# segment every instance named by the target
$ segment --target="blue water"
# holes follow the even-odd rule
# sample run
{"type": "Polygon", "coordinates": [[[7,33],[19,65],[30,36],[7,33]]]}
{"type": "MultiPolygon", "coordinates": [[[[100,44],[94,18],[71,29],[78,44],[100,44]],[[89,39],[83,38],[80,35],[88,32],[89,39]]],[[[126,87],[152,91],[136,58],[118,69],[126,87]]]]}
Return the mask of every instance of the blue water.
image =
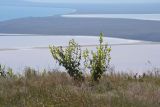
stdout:
{"type": "Polygon", "coordinates": [[[0,21],[3,21],[13,19],[28,17],[42,17],[58,15],[62,15],[71,13],[75,12],[78,14],[160,14],[160,4],[145,4],[147,3],[139,4],[36,4],[32,3],[26,4],[28,3],[18,4],[20,5],[16,4],[13,5],[13,1],[9,6],[9,3],[5,4],[2,2],[1,1],[0,8],[0,21]]]}
{"type": "MultiPolygon", "coordinates": [[[[67,46],[69,40],[73,39],[81,45],[94,45],[98,44],[98,37],[88,36],[87,35],[81,36],[66,36],[61,35],[55,36],[56,35],[44,36],[31,36],[33,35],[27,36],[23,35],[15,36],[11,34],[9,35],[11,36],[0,36],[0,64],[2,64],[10,67],[13,68],[14,72],[22,72],[25,67],[27,66],[32,67],[38,70],[48,69],[48,68],[61,70],[59,65],[54,62],[48,47],[49,45],[62,46],[67,46]],[[45,48],[39,48],[41,47],[47,47],[45,48]],[[11,50],[14,49],[16,50],[11,50]]],[[[159,58],[160,52],[160,44],[154,44],[150,43],[144,44],[147,42],[142,41],[128,40],[124,39],[112,38],[106,38],[105,36],[104,40],[105,44],[107,42],[110,44],[128,44],[128,45],[112,45],[112,50],[111,55],[112,59],[111,62],[111,66],[115,66],[115,69],[119,71],[125,71],[134,73],[140,73],[140,74],[144,71],[150,70],[151,68],[155,67],[159,68],[160,62],[159,58]],[[140,45],[134,43],[136,43],[145,43],[140,45]],[[133,44],[133,43],[136,45],[130,45],[129,44],[133,44]]],[[[81,49],[86,49],[86,48],[94,50],[96,48],[94,47],[85,47],[81,49]]]]}
{"type": "Polygon", "coordinates": [[[26,4],[16,5],[12,3],[12,5],[9,5],[1,3],[0,6],[0,21],[3,21],[13,19],[28,17],[44,17],[49,16],[62,15],[71,13],[75,12],[77,14],[160,14],[160,4],[121,4],[33,4],[35,3],[26,4]]]}
{"type": "Polygon", "coordinates": [[[3,21],[13,19],[28,17],[39,17],[50,16],[59,15],[71,13],[75,11],[74,9],[64,8],[59,8],[43,7],[26,7],[28,6],[24,7],[8,6],[0,6],[0,21],[3,21]]]}

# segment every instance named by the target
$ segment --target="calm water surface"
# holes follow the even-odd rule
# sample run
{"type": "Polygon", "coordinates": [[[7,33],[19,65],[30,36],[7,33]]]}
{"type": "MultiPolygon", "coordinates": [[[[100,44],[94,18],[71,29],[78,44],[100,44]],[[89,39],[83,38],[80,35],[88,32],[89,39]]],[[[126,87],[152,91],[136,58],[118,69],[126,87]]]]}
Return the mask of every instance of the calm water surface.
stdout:
{"type": "Polygon", "coordinates": [[[53,16],[58,15],[67,14],[77,11],[74,9],[64,8],[60,8],[44,7],[35,7],[27,6],[29,7],[22,6],[24,7],[18,6],[0,6],[0,21],[4,21],[7,20],[20,18],[31,17],[40,17],[53,16]]]}
{"type": "MultiPolygon", "coordinates": [[[[50,69],[54,68],[55,69],[62,69],[53,60],[48,48],[47,47],[51,44],[59,46],[59,45],[66,46],[69,40],[73,38],[74,39],[81,45],[94,45],[98,44],[98,37],[86,36],[27,36],[29,37],[23,36],[0,36],[0,63],[8,66],[13,68],[15,71],[20,72],[27,66],[33,67],[41,70],[45,68],[50,69]],[[44,48],[39,48],[41,47],[46,47],[44,48]],[[15,49],[16,50],[11,50],[11,49],[15,49]]],[[[114,38],[104,38],[104,41],[109,43],[110,44],[118,44],[112,46],[112,53],[111,51],[112,60],[111,65],[116,67],[115,68],[116,70],[123,71],[134,72],[134,73],[138,72],[140,73],[146,70],[146,69],[150,69],[154,67],[160,67],[160,62],[159,58],[160,52],[160,44],[144,44],[147,42],[139,41],[122,39],[114,38]],[[140,45],[117,45],[120,44],[136,44],[143,43],[140,45]]],[[[89,47],[89,48],[94,50],[96,48],[94,47],[89,47]]]]}

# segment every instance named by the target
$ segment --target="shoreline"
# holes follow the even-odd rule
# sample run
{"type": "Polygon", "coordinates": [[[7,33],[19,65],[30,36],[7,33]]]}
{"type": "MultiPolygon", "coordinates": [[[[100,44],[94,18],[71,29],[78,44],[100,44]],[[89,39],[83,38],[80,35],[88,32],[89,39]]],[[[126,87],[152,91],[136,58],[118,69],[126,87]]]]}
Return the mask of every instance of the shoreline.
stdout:
{"type": "MultiPolygon", "coordinates": [[[[11,40],[7,38],[13,37],[10,39],[14,42],[10,44],[14,47],[7,47],[4,45],[6,47],[0,47],[0,52],[7,51],[14,51],[33,50],[41,50],[48,49],[48,46],[51,45],[50,39],[53,39],[53,45],[57,46],[62,46],[63,48],[67,47],[67,44],[69,40],[74,39],[77,41],[80,40],[81,43],[78,44],[83,48],[88,47],[95,47],[99,45],[93,41],[98,40],[98,36],[81,35],[77,36],[73,36],[65,35],[66,36],[58,35],[60,36],[54,35],[48,35],[30,34],[10,34],[0,33],[0,38],[4,40],[1,41],[7,41],[11,40]],[[28,41],[33,39],[39,41],[35,44],[31,44],[30,46],[30,42],[27,43],[26,41],[24,44],[28,43],[27,44],[27,45],[21,47],[21,45],[22,43],[18,44],[18,46],[15,45],[15,48],[12,44],[14,44],[15,41],[19,39],[19,40],[26,40],[28,41]],[[83,40],[87,40],[88,39],[92,39],[92,42],[90,43],[82,43],[83,40]],[[66,43],[60,45],[61,39],[62,37],[66,43]],[[16,38],[15,39],[15,40],[12,39],[16,38]],[[57,42],[54,41],[57,40],[57,42]],[[16,39],[17,37],[18,39],[16,39]],[[39,43],[39,47],[38,45],[39,43]],[[2,35],[4,36],[1,36],[2,35]],[[50,41],[47,41],[48,40],[50,41]]],[[[108,41],[108,45],[113,47],[118,46],[131,46],[148,45],[160,45],[160,42],[145,41],[139,40],[126,39],[120,38],[108,37],[104,37],[105,41],[108,41]]],[[[8,44],[4,42],[4,43],[2,42],[2,44],[8,44]]]]}
{"type": "MultiPolygon", "coordinates": [[[[1,42],[2,44],[0,45],[3,45],[4,43],[4,47],[0,47],[0,51],[15,51],[20,50],[18,51],[25,50],[35,50],[48,49],[48,46],[51,44],[50,39],[53,39],[53,44],[56,46],[61,46],[65,48],[66,47],[67,47],[67,42],[72,39],[75,39],[77,41],[81,41],[88,39],[92,39],[92,41],[89,45],[89,43],[83,43],[81,42],[80,45],[82,47],[95,47],[99,44],[93,42],[97,39],[98,41],[98,36],[90,36],[84,35],[74,36],[64,35],[66,36],[58,35],[60,36],[52,35],[45,35],[31,34],[6,34],[0,33],[0,37],[2,40],[3,41],[8,41],[12,40],[12,41],[10,45],[12,46],[10,48],[9,45],[6,48],[5,44],[10,44],[6,42],[6,43],[1,42]],[[26,45],[22,46],[24,45],[20,42],[17,47],[16,45],[18,44],[14,45],[16,46],[12,45],[18,40],[24,40],[29,42],[27,43],[28,42],[23,43],[26,45]],[[29,40],[34,40],[32,39],[39,41],[35,44],[31,44],[31,46],[29,40]],[[66,43],[61,45],[60,43],[61,38],[65,38],[64,40],[66,43]],[[56,43],[55,39],[56,40],[58,41],[56,43]],[[13,37],[10,39],[8,38],[13,37]],[[38,45],[39,43],[39,47],[38,45]],[[1,36],[2,35],[4,36],[1,36]],[[48,40],[50,41],[47,41],[48,40]],[[54,43],[55,42],[55,45],[54,43]]],[[[143,45],[156,44],[158,43],[152,42],[142,41],[138,40],[124,39],[120,38],[104,37],[106,42],[107,40],[112,43],[108,43],[109,46],[117,46],[134,45],[143,45]]]]}
{"type": "Polygon", "coordinates": [[[160,14],[68,14],[66,15],[61,15],[61,17],[68,18],[99,18],[104,19],[102,18],[106,19],[108,18],[119,19],[128,19],[141,20],[156,21],[160,21],[160,14]]]}
{"type": "MultiPolygon", "coordinates": [[[[46,50],[49,48],[47,47],[32,47],[24,48],[26,47],[22,48],[0,48],[0,52],[7,51],[17,51],[30,50],[30,51],[33,50],[46,50]]],[[[128,43],[114,44],[107,44],[112,47],[119,46],[133,46],[148,45],[160,45],[160,43],[156,43],[152,42],[154,43],[148,42],[141,42],[137,43],[128,43]]],[[[99,46],[95,44],[93,45],[80,45],[80,47],[84,48],[85,47],[89,47],[87,48],[91,47],[94,47],[99,46]]],[[[68,47],[66,46],[61,46],[64,48],[68,47]]],[[[60,46],[61,45],[57,46],[58,47],[60,47],[60,46]]]]}
{"type": "MultiPolygon", "coordinates": [[[[98,35],[59,35],[45,34],[21,34],[17,33],[19,34],[13,33],[0,33],[0,37],[5,37],[9,36],[14,37],[74,37],[72,38],[79,37],[85,37],[98,38],[98,35]]],[[[125,38],[115,37],[108,37],[104,35],[104,38],[117,39],[123,40],[136,41],[141,42],[139,41],[148,42],[153,42],[151,41],[140,40],[136,39],[138,40],[125,38]]]]}

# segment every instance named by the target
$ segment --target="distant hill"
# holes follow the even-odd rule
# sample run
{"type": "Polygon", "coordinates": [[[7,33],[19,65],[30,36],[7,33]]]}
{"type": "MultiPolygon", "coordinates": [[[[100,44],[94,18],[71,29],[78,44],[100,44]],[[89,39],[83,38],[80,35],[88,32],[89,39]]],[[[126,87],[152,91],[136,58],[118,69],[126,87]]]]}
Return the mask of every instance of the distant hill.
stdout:
{"type": "Polygon", "coordinates": [[[104,36],[113,37],[141,40],[154,41],[160,42],[160,21],[148,21],[142,20],[122,19],[109,19],[81,18],[65,18],[57,16],[55,17],[42,17],[32,18],[34,17],[18,19],[1,22],[0,23],[0,33],[12,33],[31,34],[44,34],[63,35],[91,35],[95,36],[102,32],[106,35],[104,36]]]}

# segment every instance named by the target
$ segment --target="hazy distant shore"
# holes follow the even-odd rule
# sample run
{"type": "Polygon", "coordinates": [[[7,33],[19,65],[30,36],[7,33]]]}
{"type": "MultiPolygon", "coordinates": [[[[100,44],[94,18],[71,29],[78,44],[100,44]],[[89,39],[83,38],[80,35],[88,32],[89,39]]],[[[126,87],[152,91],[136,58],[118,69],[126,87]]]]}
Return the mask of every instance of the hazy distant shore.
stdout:
{"type": "Polygon", "coordinates": [[[69,18],[116,18],[119,19],[117,18],[126,19],[130,19],[143,20],[156,21],[160,21],[160,14],[68,14],[66,15],[61,15],[62,17],[69,18]]]}
{"type": "MultiPolygon", "coordinates": [[[[98,41],[97,43],[98,37],[94,36],[81,35],[77,36],[73,35],[47,35],[29,34],[1,34],[0,32],[0,51],[19,50],[25,50],[42,49],[48,49],[48,46],[52,44],[56,46],[64,46],[64,47],[68,45],[68,41],[72,39],[74,39],[80,44],[78,45],[84,46],[95,47],[95,45],[98,45],[98,41]],[[88,40],[91,40],[89,43],[88,40]]],[[[151,43],[149,42],[135,40],[123,39],[118,38],[104,37],[105,41],[109,43],[109,45],[115,46],[118,45],[134,45],[142,43],[144,44],[151,43]]]]}

